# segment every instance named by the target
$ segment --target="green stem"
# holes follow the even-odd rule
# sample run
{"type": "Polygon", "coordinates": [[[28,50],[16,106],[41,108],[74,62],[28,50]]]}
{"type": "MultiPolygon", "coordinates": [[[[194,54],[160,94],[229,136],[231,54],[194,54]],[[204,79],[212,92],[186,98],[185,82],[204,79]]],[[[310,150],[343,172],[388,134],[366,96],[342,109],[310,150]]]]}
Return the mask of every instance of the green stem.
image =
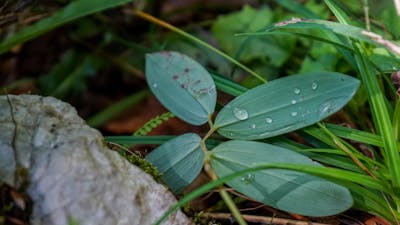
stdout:
{"type": "MultiPolygon", "coordinates": [[[[224,186],[220,186],[218,190],[221,197],[225,203],[228,208],[231,212],[234,218],[235,218],[239,225],[247,225],[247,223],[244,219],[236,205],[230,196],[227,192],[223,187],[224,186]]],[[[218,178],[214,171],[212,169],[209,162],[207,161],[206,161],[204,166],[204,170],[206,173],[213,181],[218,180],[218,178]]]]}
{"type": "Polygon", "coordinates": [[[328,130],[325,126],[320,123],[318,123],[318,125],[325,133],[331,137],[336,146],[344,152],[352,159],[355,164],[367,174],[373,178],[376,179],[375,175],[357,158],[358,157],[354,155],[351,149],[348,148],[343,141],[328,130]]]}
{"type": "Polygon", "coordinates": [[[134,14],[144,19],[161,26],[177,33],[207,48],[225,58],[229,61],[241,68],[255,77],[261,81],[265,83],[268,81],[252,70],[230,56],[209,44],[180,29],[172,25],[141,11],[134,10],[133,13],[134,14]]]}
{"type": "MultiPolygon", "coordinates": [[[[209,121],[210,129],[200,142],[201,148],[205,154],[205,158],[204,169],[205,172],[213,181],[218,180],[218,177],[212,169],[209,161],[210,159],[210,153],[207,148],[205,143],[206,139],[210,137],[211,135],[215,130],[212,123],[211,117],[210,115],[209,121]]],[[[232,214],[237,221],[239,225],[247,225],[247,224],[236,205],[230,196],[224,188],[225,187],[221,186],[218,189],[219,193],[221,197],[232,214]]]]}

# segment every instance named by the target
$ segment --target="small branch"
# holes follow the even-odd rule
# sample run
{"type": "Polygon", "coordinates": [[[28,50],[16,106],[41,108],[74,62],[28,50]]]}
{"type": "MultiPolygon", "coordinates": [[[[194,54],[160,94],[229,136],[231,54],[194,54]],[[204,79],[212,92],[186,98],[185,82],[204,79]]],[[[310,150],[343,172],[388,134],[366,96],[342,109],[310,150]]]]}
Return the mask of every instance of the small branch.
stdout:
{"type": "MultiPolygon", "coordinates": [[[[242,215],[245,220],[252,223],[262,223],[269,224],[286,225],[290,224],[295,225],[328,225],[330,224],[321,223],[306,221],[302,221],[289,219],[272,217],[259,216],[249,215],[242,215]]],[[[228,213],[205,213],[200,216],[202,217],[220,219],[228,219],[232,218],[232,215],[228,213]]]]}
{"type": "Polygon", "coordinates": [[[364,0],[363,8],[364,10],[365,18],[366,28],[369,32],[370,30],[370,24],[369,11],[368,0],[364,0]]]}

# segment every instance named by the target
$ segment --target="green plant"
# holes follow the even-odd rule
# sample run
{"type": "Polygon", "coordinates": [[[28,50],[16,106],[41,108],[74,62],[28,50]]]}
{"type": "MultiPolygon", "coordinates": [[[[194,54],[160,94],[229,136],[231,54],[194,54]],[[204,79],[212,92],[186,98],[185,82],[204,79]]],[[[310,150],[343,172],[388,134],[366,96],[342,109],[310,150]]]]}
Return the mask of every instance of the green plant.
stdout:
{"type": "MultiPolygon", "coordinates": [[[[146,68],[147,80],[152,91],[166,107],[178,117],[191,124],[198,125],[208,122],[211,130],[202,138],[195,134],[185,134],[170,140],[151,153],[147,159],[157,167],[164,167],[164,180],[169,183],[173,191],[178,192],[191,181],[203,165],[206,172],[214,181],[187,195],[171,211],[179,207],[208,190],[222,184],[226,184],[257,200],[281,209],[306,215],[321,216],[337,213],[351,206],[353,201],[346,188],[350,190],[354,199],[355,207],[385,218],[394,223],[399,224],[399,144],[399,100],[393,93],[393,88],[384,89],[379,85],[387,81],[386,74],[397,70],[399,63],[399,46],[380,35],[353,25],[350,19],[338,5],[331,1],[325,1],[328,6],[338,19],[340,23],[314,19],[305,19],[295,18],[274,24],[261,31],[240,35],[253,36],[292,33],[300,37],[327,43],[335,47],[351,65],[362,81],[360,92],[369,97],[364,101],[359,102],[351,101],[350,113],[356,114],[358,109],[368,103],[373,116],[372,125],[377,134],[328,124],[306,127],[323,119],[337,111],[350,100],[358,86],[358,81],[348,76],[329,72],[288,76],[249,90],[225,106],[218,112],[214,121],[210,117],[214,112],[216,97],[215,84],[205,70],[183,54],[167,51],[147,55],[146,68]],[[342,194],[340,198],[324,197],[320,204],[312,205],[304,202],[311,199],[306,194],[315,195],[319,190],[312,185],[307,186],[306,191],[299,187],[299,196],[292,192],[299,183],[288,185],[284,188],[275,180],[267,175],[283,178],[286,174],[311,180],[316,179],[330,190],[335,190],[342,194]],[[247,140],[265,139],[304,127],[302,136],[310,141],[313,147],[298,144],[284,138],[272,139],[269,144],[247,140]],[[205,145],[206,141],[215,131],[232,140],[224,142],[211,150],[205,145]],[[374,155],[371,159],[343,138],[360,143],[374,155]],[[295,151],[331,167],[322,167],[318,164],[312,163],[295,151]],[[295,98],[297,93],[313,97],[300,100],[295,98]],[[277,199],[286,195],[286,204],[277,204],[277,199]],[[265,193],[272,189],[283,195],[269,195],[265,193]],[[394,107],[390,104],[391,98],[395,102],[394,107]],[[324,32],[307,32],[317,30],[324,32]]],[[[229,196],[223,189],[219,189],[222,197],[241,225],[245,223],[229,196]]],[[[365,128],[367,121],[358,121],[365,128]]]]}
{"type": "MultiPolygon", "coordinates": [[[[381,20],[369,20],[368,1],[363,1],[365,18],[365,23],[355,19],[357,15],[351,15],[336,1],[324,1],[339,22],[321,20],[329,17],[326,12],[319,12],[321,5],[310,0],[307,4],[315,11],[293,1],[283,0],[276,3],[306,18],[295,18],[270,25],[256,32],[238,34],[234,41],[228,39],[234,33],[264,25],[260,21],[254,23],[246,17],[258,17],[266,23],[274,23],[269,16],[270,9],[255,10],[245,6],[241,12],[221,18],[213,24],[212,31],[226,53],[182,30],[135,9],[134,14],[170,30],[223,57],[236,66],[249,73],[256,82],[245,81],[246,87],[259,85],[250,90],[216,73],[210,73],[189,57],[173,51],[165,51],[147,55],[146,70],[149,86],[162,103],[180,118],[191,124],[198,125],[209,122],[210,131],[201,137],[197,134],[189,133],[178,136],[148,136],[110,137],[106,139],[122,144],[163,144],[146,157],[163,173],[164,180],[176,194],[193,181],[203,167],[213,181],[190,193],[183,198],[160,219],[158,224],[171,212],[209,190],[226,184],[256,200],[287,211],[316,216],[336,214],[352,206],[385,218],[393,223],[399,224],[400,161],[399,150],[400,128],[400,101],[388,74],[398,71],[400,67],[400,48],[396,41],[400,38],[399,17],[393,2],[386,0],[387,9],[381,10],[377,7],[371,7],[371,14],[381,20]],[[311,49],[299,69],[301,75],[293,75],[261,85],[278,72],[295,52],[293,35],[311,49]],[[341,109],[350,100],[344,113],[347,122],[361,128],[356,129],[325,123],[317,123],[341,109]],[[215,113],[216,89],[238,97],[215,113]],[[264,51],[248,51],[247,47],[252,46],[257,50],[272,42],[281,46],[290,45],[287,49],[283,48],[273,54],[268,54],[264,51]],[[283,134],[294,131],[308,144],[303,145],[286,138],[283,134]],[[342,74],[330,72],[304,73],[317,70],[339,71],[361,79],[360,88],[351,100],[359,84],[358,80],[342,74]],[[253,61],[270,62],[267,67],[253,68],[253,61]],[[278,178],[297,178],[296,182],[281,182],[278,178]],[[318,204],[310,201],[320,195],[318,204]],[[319,192],[322,187],[326,189],[328,194],[319,192]],[[241,62],[251,64],[252,70],[241,62]],[[370,112],[373,119],[367,118],[370,112]],[[362,154],[360,150],[365,151],[368,155],[362,154]],[[210,115],[216,115],[215,121],[210,115]]],[[[0,45],[0,55],[15,46],[78,18],[128,2],[123,0],[113,2],[80,0],[72,2],[49,18],[40,21],[5,39],[0,45]]],[[[73,91],[79,91],[84,88],[81,83],[100,64],[94,56],[72,51],[66,54],[44,79],[55,82],[46,93],[62,97],[73,91]],[[60,71],[68,76],[61,77],[60,71]]],[[[145,90],[136,93],[94,116],[88,123],[97,126],[146,96],[149,92],[145,90]]],[[[245,223],[228,193],[223,188],[219,188],[222,197],[241,225],[245,223]]],[[[162,117],[149,121],[138,134],[143,134],[167,118],[162,117]]],[[[130,70],[129,66],[113,59],[122,68],[130,70]]],[[[132,45],[121,38],[119,42],[132,45]]],[[[132,161],[146,162],[133,157],[132,161]]],[[[353,4],[343,2],[348,8],[353,4]]],[[[118,39],[113,33],[110,38],[118,39]]]]}
{"type": "MultiPolygon", "coordinates": [[[[159,100],[175,115],[185,121],[194,125],[199,125],[209,122],[210,131],[202,138],[193,133],[184,134],[168,141],[145,157],[157,167],[162,174],[165,181],[176,194],[193,181],[203,166],[208,175],[215,180],[221,177],[232,174],[261,165],[288,164],[297,163],[297,169],[307,165],[321,170],[322,165],[314,162],[302,155],[274,145],[248,140],[259,140],[295,130],[312,124],[336,112],[353,96],[359,85],[358,80],[342,74],[329,72],[293,75],[261,85],[242,94],[221,109],[213,122],[212,117],[216,103],[216,87],[210,74],[200,65],[190,58],[178,52],[165,51],[146,55],[146,77],[150,88],[159,100]],[[204,142],[215,132],[233,140],[222,143],[210,151],[204,142]]],[[[272,169],[248,173],[226,183],[230,186],[254,199],[287,211],[312,216],[324,216],[338,213],[351,207],[353,201],[347,189],[321,178],[296,171],[272,169]],[[302,202],[301,206],[295,203],[302,202]]],[[[227,192],[220,188],[221,195],[239,222],[241,217],[227,192]]]]}

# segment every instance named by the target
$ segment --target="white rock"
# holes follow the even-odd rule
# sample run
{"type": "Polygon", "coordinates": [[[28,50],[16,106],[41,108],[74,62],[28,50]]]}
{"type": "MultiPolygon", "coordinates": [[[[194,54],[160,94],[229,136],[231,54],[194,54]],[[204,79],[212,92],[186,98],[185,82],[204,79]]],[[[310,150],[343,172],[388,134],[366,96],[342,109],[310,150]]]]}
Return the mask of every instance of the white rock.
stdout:
{"type": "MultiPolygon", "coordinates": [[[[174,196],[163,186],[155,182],[152,177],[127,161],[117,153],[108,149],[105,145],[102,135],[96,130],[89,127],[77,114],[75,109],[68,104],[53,98],[28,95],[14,96],[0,96],[0,180],[16,188],[27,186],[26,191],[34,202],[31,218],[31,225],[68,225],[71,218],[80,225],[137,225],[151,225],[170,207],[176,203],[174,196]]],[[[192,223],[182,212],[178,211],[171,215],[164,224],[188,225],[192,223]]]]}

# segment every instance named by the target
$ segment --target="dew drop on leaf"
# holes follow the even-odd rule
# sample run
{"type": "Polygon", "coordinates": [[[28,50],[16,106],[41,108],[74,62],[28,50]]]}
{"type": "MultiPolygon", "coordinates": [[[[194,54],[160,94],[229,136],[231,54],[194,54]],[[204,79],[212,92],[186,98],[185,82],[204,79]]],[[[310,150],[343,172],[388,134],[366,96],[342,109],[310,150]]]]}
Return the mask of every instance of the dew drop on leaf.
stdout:
{"type": "Polygon", "coordinates": [[[253,174],[248,174],[242,177],[241,178],[240,180],[244,183],[246,184],[250,184],[254,181],[255,177],[255,175],[253,174]]]}
{"type": "Polygon", "coordinates": [[[313,82],[311,88],[312,86],[312,90],[316,90],[318,88],[318,84],[315,82],[313,82]]]}
{"type": "Polygon", "coordinates": [[[321,105],[319,109],[320,115],[322,117],[323,117],[328,114],[333,110],[333,108],[332,104],[328,101],[329,102],[326,102],[322,104],[321,105]]]}
{"type": "Polygon", "coordinates": [[[158,84],[157,86],[157,83],[154,83],[152,84],[153,88],[157,88],[158,84]]]}
{"type": "Polygon", "coordinates": [[[292,100],[291,103],[292,104],[296,104],[298,102],[296,100],[292,100]]]}
{"type": "Polygon", "coordinates": [[[301,93],[301,90],[297,88],[296,88],[292,91],[297,95],[301,93]]]}
{"type": "Polygon", "coordinates": [[[238,119],[241,120],[246,120],[248,117],[248,112],[244,109],[238,108],[234,108],[233,111],[234,116],[238,119]]]}
{"type": "Polygon", "coordinates": [[[296,117],[298,113],[296,112],[291,112],[291,116],[295,117],[295,115],[296,117]]]}
{"type": "Polygon", "coordinates": [[[271,117],[266,117],[265,121],[266,121],[267,124],[271,124],[273,121],[271,117]]]}
{"type": "Polygon", "coordinates": [[[256,128],[256,124],[252,124],[251,128],[252,126],[252,129],[254,129],[256,128]]]}

